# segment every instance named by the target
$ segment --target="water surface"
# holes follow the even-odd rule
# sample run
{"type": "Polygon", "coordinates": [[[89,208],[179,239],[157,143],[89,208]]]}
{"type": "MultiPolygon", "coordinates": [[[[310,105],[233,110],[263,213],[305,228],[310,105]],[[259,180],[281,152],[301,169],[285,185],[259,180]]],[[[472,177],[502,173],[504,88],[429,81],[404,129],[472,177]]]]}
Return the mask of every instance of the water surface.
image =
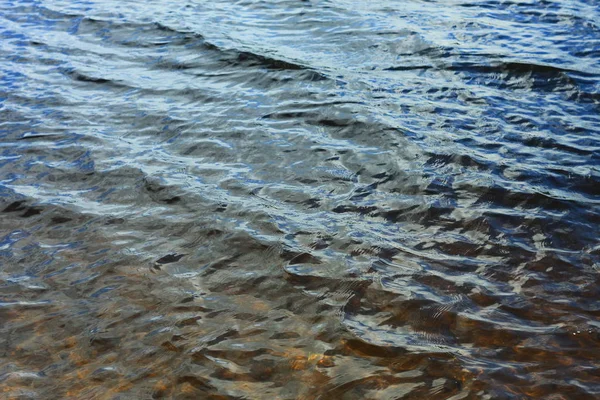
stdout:
{"type": "Polygon", "coordinates": [[[0,393],[8,399],[184,399],[595,399],[600,395],[600,8],[595,0],[511,1],[466,0],[352,1],[20,1],[0,1],[0,393]]]}

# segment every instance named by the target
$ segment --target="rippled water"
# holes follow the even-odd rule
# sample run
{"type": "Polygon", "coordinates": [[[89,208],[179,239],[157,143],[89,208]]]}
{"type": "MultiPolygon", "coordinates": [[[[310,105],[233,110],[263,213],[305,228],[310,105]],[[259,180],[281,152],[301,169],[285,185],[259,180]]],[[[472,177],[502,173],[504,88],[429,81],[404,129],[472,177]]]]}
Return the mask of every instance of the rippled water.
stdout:
{"type": "Polygon", "coordinates": [[[173,398],[256,399],[593,399],[600,395],[600,7],[596,0],[518,1],[425,0],[360,2],[347,0],[273,1],[0,1],[0,398],[120,399],[173,398]]]}

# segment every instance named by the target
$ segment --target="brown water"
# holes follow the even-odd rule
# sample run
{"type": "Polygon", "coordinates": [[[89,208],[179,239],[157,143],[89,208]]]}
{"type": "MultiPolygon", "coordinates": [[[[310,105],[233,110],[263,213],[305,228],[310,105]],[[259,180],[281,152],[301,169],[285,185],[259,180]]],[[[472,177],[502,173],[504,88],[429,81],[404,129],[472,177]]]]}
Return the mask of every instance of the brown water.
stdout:
{"type": "Polygon", "coordinates": [[[591,399],[600,398],[600,49],[599,7],[596,1],[348,1],[145,2],[0,0],[0,399],[591,399]]]}

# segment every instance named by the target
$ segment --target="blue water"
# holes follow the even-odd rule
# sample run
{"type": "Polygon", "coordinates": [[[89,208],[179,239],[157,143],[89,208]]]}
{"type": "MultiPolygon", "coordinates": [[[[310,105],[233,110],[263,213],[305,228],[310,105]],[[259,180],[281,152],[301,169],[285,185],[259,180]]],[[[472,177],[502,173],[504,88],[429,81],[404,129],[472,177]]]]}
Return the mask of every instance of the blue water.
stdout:
{"type": "Polygon", "coordinates": [[[313,1],[0,1],[0,375],[0,394],[9,398],[138,399],[148,398],[413,399],[596,399],[600,393],[600,3],[591,0],[525,1],[313,1]]]}

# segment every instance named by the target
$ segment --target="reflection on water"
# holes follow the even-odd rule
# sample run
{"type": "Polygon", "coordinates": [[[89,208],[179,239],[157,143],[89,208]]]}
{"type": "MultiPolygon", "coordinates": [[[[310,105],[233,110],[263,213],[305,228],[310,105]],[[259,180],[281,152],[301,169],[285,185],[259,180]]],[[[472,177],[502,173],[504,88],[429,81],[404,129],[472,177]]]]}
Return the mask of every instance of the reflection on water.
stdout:
{"type": "Polygon", "coordinates": [[[600,32],[598,3],[588,0],[520,1],[278,1],[0,1],[0,398],[139,399],[145,398],[416,399],[593,399],[600,395],[600,242],[600,32]]]}

